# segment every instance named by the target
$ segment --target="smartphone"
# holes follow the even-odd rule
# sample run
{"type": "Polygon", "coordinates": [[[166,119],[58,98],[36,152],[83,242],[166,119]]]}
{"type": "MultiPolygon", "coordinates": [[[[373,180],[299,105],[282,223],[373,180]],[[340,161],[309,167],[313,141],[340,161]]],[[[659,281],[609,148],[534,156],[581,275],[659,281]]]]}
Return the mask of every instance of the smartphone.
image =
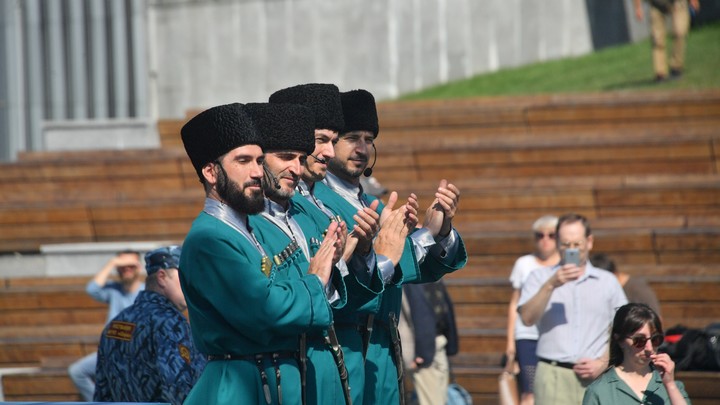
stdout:
{"type": "Polygon", "coordinates": [[[574,248],[569,248],[564,251],[564,253],[563,260],[565,264],[571,263],[576,265],[579,266],[580,264],[580,254],[578,249],[574,248]]]}

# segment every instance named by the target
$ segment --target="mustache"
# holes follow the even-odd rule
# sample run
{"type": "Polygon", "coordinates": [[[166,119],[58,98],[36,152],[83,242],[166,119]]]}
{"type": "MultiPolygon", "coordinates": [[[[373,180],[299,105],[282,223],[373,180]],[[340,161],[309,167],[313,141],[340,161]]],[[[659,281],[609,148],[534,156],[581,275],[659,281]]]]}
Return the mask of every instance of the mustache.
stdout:
{"type": "Polygon", "coordinates": [[[369,159],[367,155],[357,154],[359,155],[351,156],[349,160],[362,161],[360,162],[366,163],[370,160],[369,159]]]}
{"type": "Polygon", "coordinates": [[[242,186],[246,187],[259,186],[257,187],[261,186],[261,181],[259,180],[252,180],[247,182],[242,186]]]}
{"type": "Polygon", "coordinates": [[[315,156],[317,155],[310,154],[309,156],[313,157],[316,161],[323,164],[327,164],[327,159],[321,157],[315,156]]]}

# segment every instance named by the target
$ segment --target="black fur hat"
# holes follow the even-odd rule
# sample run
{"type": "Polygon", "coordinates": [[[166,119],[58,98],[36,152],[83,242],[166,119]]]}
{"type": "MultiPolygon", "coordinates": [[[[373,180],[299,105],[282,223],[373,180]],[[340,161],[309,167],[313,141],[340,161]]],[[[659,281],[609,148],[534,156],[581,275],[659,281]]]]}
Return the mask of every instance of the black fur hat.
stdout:
{"type": "Polygon", "coordinates": [[[367,131],[372,132],[376,138],[379,132],[378,116],[374,96],[369,92],[363,89],[359,89],[341,93],[341,100],[345,122],[345,126],[341,133],[345,133],[353,131],[367,131]]]}
{"type": "Polygon", "coordinates": [[[272,94],[269,99],[269,103],[282,103],[301,104],[311,109],[314,113],[315,129],[327,129],[335,131],[341,131],[345,124],[344,122],[339,89],[334,84],[314,84],[303,84],[279,90],[272,94]]]}
{"type": "Polygon", "coordinates": [[[212,162],[226,153],[238,147],[249,144],[254,144],[263,147],[262,140],[244,106],[240,102],[213,107],[200,113],[185,124],[181,130],[181,136],[186,151],[201,181],[203,182],[202,169],[207,163],[212,162]]]}
{"type": "Polygon", "coordinates": [[[315,146],[314,128],[315,130],[313,111],[303,105],[293,104],[247,103],[245,107],[260,134],[263,139],[264,151],[269,152],[276,150],[287,150],[302,151],[309,154],[313,153],[315,146]]]}

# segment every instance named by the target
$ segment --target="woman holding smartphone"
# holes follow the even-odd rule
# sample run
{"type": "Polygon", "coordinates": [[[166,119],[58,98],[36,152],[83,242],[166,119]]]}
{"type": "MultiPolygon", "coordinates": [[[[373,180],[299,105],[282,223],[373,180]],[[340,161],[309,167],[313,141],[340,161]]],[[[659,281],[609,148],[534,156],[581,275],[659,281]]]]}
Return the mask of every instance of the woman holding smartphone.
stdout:
{"type": "Polygon", "coordinates": [[[674,379],[675,364],[666,353],[657,353],[657,348],[663,341],[664,337],[661,323],[657,314],[646,304],[630,303],[619,308],[614,318],[610,342],[610,367],[594,382],[587,388],[583,400],[583,405],[609,404],[645,404],[684,405],[691,403],[682,383],[674,379]]]}

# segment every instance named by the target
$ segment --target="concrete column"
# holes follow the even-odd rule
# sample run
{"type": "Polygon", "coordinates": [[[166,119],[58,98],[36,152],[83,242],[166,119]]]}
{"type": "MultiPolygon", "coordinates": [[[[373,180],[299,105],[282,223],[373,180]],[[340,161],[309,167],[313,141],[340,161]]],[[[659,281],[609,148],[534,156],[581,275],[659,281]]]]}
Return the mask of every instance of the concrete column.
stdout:
{"type": "Polygon", "coordinates": [[[63,120],[67,118],[67,97],[65,59],[65,39],[63,33],[63,17],[62,2],[54,0],[45,0],[46,20],[45,43],[47,46],[47,59],[48,77],[50,93],[49,101],[50,105],[47,118],[53,120],[63,120]]]}
{"type": "Polygon", "coordinates": [[[129,90],[128,49],[126,25],[127,27],[127,16],[124,1],[112,1],[110,6],[111,26],[111,44],[112,52],[111,65],[112,78],[111,82],[112,94],[113,118],[125,118],[129,116],[129,90]]]}
{"type": "Polygon", "coordinates": [[[141,117],[147,117],[149,112],[148,103],[148,54],[146,46],[147,42],[147,5],[145,0],[132,0],[130,4],[131,31],[132,37],[132,46],[131,50],[133,63],[132,68],[132,100],[131,111],[133,112],[132,116],[141,117]]]}
{"type": "Polygon", "coordinates": [[[69,6],[68,10],[69,14],[69,30],[70,44],[68,53],[70,69],[70,102],[71,118],[76,119],[87,119],[88,115],[88,104],[87,89],[88,71],[86,62],[89,55],[85,45],[85,33],[84,0],[69,0],[69,6]]]}
{"type": "Polygon", "coordinates": [[[93,98],[92,105],[93,114],[91,118],[102,119],[109,118],[108,73],[107,50],[106,42],[107,38],[106,32],[105,7],[105,1],[89,1],[90,19],[90,25],[91,71],[92,95],[93,98]]]}
{"type": "Polygon", "coordinates": [[[21,51],[21,46],[23,39],[21,6],[19,0],[0,2],[0,65],[5,67],[0,73],[0,99],[2,103],[0,107],[0,161],[10,161],[14,160],[18,151],[27,148],[25,139],[26,133],[25,122],[24,95],[22,85],[24,78],[24,62],[21,51]]]}
{"type": "Polygon", "coordinates": [[[41,124],[45,118],[44,98],[45,86],[45,81],[43,73],[43,69],[45,62],[42,51],[43,47],[41,34],[42,30],[40,0],[25,0],[26,22],[26,38],[27,66],[27,98],[26,103],[28,112],[27,117],[27,124],[29,135],[27,149],[32,150],[41,150],[43,146],[42,141],[41,124]]]}

